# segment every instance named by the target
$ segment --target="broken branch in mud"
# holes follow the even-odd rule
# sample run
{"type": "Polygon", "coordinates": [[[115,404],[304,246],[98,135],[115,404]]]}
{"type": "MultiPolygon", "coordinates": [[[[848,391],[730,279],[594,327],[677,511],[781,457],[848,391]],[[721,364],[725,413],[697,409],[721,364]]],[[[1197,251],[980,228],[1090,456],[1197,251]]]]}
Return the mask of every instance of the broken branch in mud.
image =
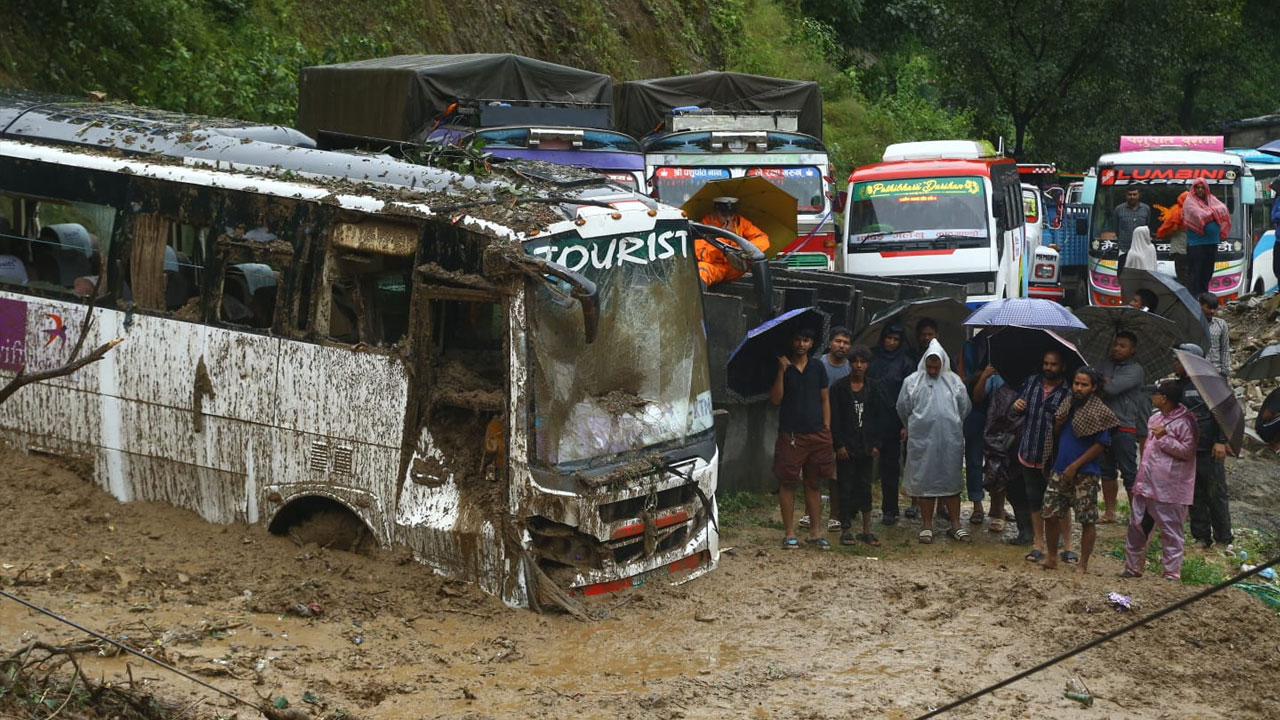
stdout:
{"type": "Polygon", "coordinates": [[[96,281],[90,295],[78,338],[66,363],[59,367],[29,374],[23,369],[0,390],[0,405],[21,388],[27,385],[73,374],[82,368],[100,360],[113,348],[125,339],[119,337],[102,344],[83,358],[79,357],[93,323],[93,314],[98,296],[98,289],[96,281]]]}

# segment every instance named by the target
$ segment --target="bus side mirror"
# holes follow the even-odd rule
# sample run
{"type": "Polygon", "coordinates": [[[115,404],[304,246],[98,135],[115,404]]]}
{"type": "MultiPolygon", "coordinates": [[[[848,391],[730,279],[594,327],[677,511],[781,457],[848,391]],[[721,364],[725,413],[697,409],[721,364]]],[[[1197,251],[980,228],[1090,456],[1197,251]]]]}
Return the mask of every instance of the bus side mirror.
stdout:
{"type": "Polygon", "coordinates": [[[569,295],[578,301],[582,309],[584,324],[585,344],[591,344],[597,337],[599,325],[599,303],[597,287],[594,282],[579,273],[544,258],[527,255],[519,255],[487,251],[485,255],[485,270],[486,274],[504,269],[524,273],[541,281],[555,292],[561,292],[549,278],[557,278],[569,286],[569,295]]]}
{"type": "Polygon", "coordinates": [[[848,190],[843,190],[838,192],[833,201],[833,214],[843,214],[847,205],[848,197],[848,190]]]}
{"type": "Polygon", "coordinates": [[[1079,217],[1081,218],[1076,218],[1074,227],[1076,235],[1087,235],[1089,230],[1088,225],[1088,218],[1079,217]]]}

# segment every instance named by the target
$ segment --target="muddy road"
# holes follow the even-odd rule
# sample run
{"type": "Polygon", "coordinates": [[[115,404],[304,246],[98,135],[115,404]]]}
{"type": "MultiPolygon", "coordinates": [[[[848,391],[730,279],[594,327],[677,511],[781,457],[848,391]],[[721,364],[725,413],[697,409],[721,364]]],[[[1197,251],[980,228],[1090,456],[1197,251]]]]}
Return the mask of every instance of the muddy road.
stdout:
{"type": "MultiPolygon", "coordinates": [[[[253,528],[208,525],[189,512],[147,503],[120,504],[75,474],[35,456],[0,455],[0,583],[5,590],[130,643],[243,698],[285,698],[314,717],[411,718],[783,718],[911,718],[1134,619],[1107,606],[1107,593],[1120,590],[1151,611],[1199,589],[1158,579],[1120,580],[1121,562],[1106,553],[1120,539],[1120,527],[1104,526],[1091,574],[1042,571],[989,532],[977,532],[974,546],[916,544],[914,524],[880,528],[883,548],[783,551],[771,507],[738,511],[723,530],[721,570],[679,588],[647,586],[593,605],[604,619],[590,623],[506,608],[468,585],[441,579],[396,550],[357,555],[320,548],[253,528]],[[299,618],[289,608],[310,603],[322,614],[299,618]]],[[[949,716],[959,718],[1272,718],[1280,716],[1280,618],[1253,597],[1233,589],[1002,690],[949,716]],[[1062,696],[1071,679],[1082,681],[1098,699],[1090,710],[1062,696]]],[[[92,676],[125,679],[127,662],[136,683],[191,708],[188,717],[255,717],[259,714],[135,658],[89,659],[92,676]]],[[[79,641],[83,635],[7,600],[0,600],[0,649],[7,653],[33,638],[55,643],[79,641]]]]}

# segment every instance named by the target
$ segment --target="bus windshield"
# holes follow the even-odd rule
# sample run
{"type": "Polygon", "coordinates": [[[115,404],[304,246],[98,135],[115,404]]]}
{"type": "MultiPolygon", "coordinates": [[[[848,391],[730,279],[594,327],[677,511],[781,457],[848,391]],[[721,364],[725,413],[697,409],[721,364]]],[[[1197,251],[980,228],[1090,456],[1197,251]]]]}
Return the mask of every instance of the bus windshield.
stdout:
{"type": "Polygon", "coordinates": [[[822,176],[817,167],[754,167],[747,170],[747,176],[762,176],[797,199],[797,212],[808,213],[820,212],[824,207],[822,176]]]}
{"type": "Polygon", "coordinates": [[[851,245],[856,248],[859,243],[922,240],[945,238],[988,238],[988,212],[983,180],[979,177],[944,177],[940,178],[909,178],[855,183],[849,215],[851,245]]]}
{"type": "MultiPolygon", "coordinates": [[[[1090,244],[1092,254],[1098,257],[1117,250],[1117,235],[1116,210],[1127,202],[1126,193],[1133,188],[1139,190],[1139,202],[1151,207],[1149,227],[1159,256],[1167,256],[1170,251],[1168,240],[1156,237],[1164,214],[1177,203],[1178,197],[1191,189],[1191,180],[1183,181],[1164,180],[1150,183],[1114,182],[1116,175],[1108,172],[1111,168],[1102,168],[1092,211],[1091,237],[1099,242],[1090,244]]],[[[1242,229],[1244,225],[1241,209],[1238,183],[1223,184],[1209,179],[1209,186],[1214,195],[1225,204],[1232,218],[1232,226],[1225,241],[1219,247],[1219,253],[1242,253],[1242,229]]],[[[1139,173],[1147,168],[1121,168],[1121,178],[1125,172],[1139,173]]]]}
{"type": "Polygon", "coordinates": [[[585,239],[572,232],[526,243],[525,250],[581,273],[597,284],[600,315],[598,336],[592,344],[585,344],[581,307],[553,286],[537,282],[532,305],[531,336],[534,453],[538,463],[547,466],[573,465],[678,441],[683,442],[712,428],[710,381],[697,270],[687,223],[660,221],[652,231],[585,239]]]}
{"type": "Polygon", "coordinates": [[[655,172],[652,185],[658,199],[667,205],[681,206],[705,184],[712,181],[727,179],[732,175],[727,168],[711,167],[658,167],[655,172]]]}

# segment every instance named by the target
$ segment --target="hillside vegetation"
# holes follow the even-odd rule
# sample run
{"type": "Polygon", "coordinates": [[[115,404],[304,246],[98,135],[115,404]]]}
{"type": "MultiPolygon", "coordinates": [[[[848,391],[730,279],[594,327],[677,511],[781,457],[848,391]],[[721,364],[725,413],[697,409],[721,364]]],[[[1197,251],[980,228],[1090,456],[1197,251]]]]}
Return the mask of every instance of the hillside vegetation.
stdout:
{"type": "Polygon", "coordinates": [[[1280,43],[1262,41],[1280,21],[1280,4],[1265,0],[920,0],[409,0],[334,2],[330,0],[0,0],[8,21],[0,30],[0,85],[81,95],[96,89],[116,99],[184,111],[290,124],[295,121],[297,72],[304,66],[403,53],[512,52],[606,73],[623,80],[723,69],[818,81],[824,90],[826,138],[840,172],[875,159],[888,142],[951,137],[1005,138],[1018,157],[1081,169],[1125,133],[1212,132],[1219,121],[1274,111],[1278,104],[1270,76],[1280,56],[1280,43]]]}

